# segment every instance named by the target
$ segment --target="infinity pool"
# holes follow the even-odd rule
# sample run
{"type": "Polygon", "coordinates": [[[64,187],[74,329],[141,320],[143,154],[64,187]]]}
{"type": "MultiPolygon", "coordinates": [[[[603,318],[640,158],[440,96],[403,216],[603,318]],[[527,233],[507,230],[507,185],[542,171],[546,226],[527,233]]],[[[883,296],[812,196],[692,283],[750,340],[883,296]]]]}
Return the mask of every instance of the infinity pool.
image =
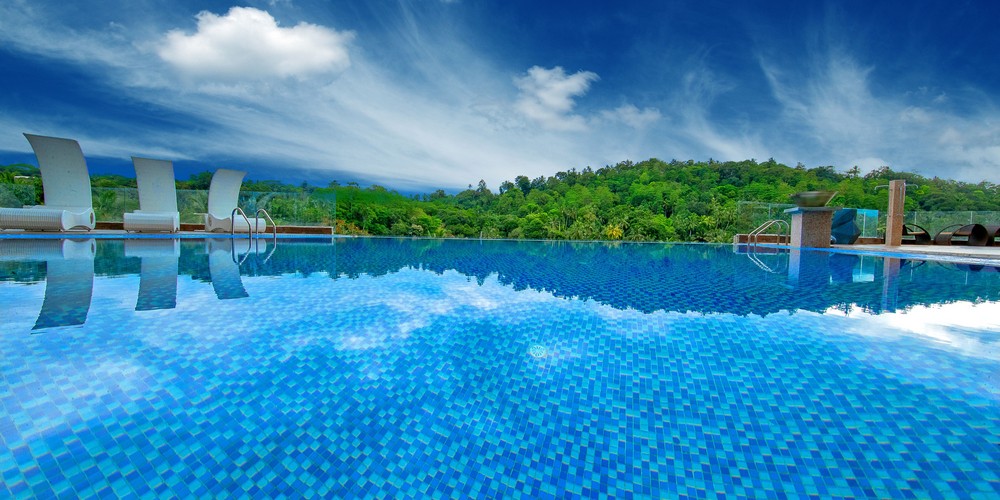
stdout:
{"type": "Polygon", "coordinates": [[[666,497],[998,497],[1000,488],[1000,272],[992,267],[809,251],[744,255],[729,246],[363,239],[266,242],[222,239],[61,240],[0,239],[0,497],[195,496],[551,497],[608,495],[666,497]]]}

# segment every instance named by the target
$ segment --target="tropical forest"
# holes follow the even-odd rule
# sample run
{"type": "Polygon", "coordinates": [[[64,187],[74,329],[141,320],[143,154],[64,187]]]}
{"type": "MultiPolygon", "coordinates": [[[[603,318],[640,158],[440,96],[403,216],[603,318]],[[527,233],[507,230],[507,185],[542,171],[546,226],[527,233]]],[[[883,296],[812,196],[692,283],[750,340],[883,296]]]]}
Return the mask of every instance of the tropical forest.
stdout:
{"type": "MultiPolygon", "coordinates": [[[[495,192],[482,181],[459,192],[438,191],[405,195],[384,186],[331,182],[326,186],[294,185],[276,181],[245,180],[242,191],[255,208],[265,206],[279,224],[334,225],[338,234],[428,237],[597,240],[729,242],[735,234],[753,229],[749,207],[772,204],[779,208],[790,203],[790,194],[805,191],[837,191],[830,205],[884,211],[888,202],[887,182],[900,178],[907,182],[906,210],[928,212],[1000,212],[1000,186],[986,181],[974,184],[899,172],[884,166],[863,174],[857,166],[841,173],[831,166],[808,168],[801,164],[792,167],[773,161],[666,161],[651,159],[636,163],[625,161],[600,168],[573,169],[533,179],[522,175],[501,183],[495,192]]],[[[36,167],[24,164],[0,166],[0,207],[33,202],[24,198],[25,187],[33,187],[34,203],[42,203],[41,180],[36,167]]],[[[114,175],[92,176],[98,220],[121,220],[121,193],[135,190],[135,179],[114,175]]],[[[203,172],[177,182],[182,218],[203,211],[212,172],[203,172]]]]}

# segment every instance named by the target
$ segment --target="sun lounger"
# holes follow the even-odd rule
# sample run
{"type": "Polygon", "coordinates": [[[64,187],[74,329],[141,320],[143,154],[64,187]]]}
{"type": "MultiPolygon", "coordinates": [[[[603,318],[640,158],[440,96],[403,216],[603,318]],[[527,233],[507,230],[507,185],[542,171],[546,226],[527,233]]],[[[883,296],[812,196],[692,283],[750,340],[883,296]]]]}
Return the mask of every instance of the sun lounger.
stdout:
{"type": "MultiPolygon", "coordinates": [[[[251,229],[244,218],[238,215],[234,221],[232,214],[233,210],[238,207],[238,201],[242,180],[246,173],[242,171],[223,169],[218,169],[213,175],[210,185],[208,203],[208,211],[205,215],[205,231],[214,232],[230,232],[234,230],[238,232],[247,232],[251,229]]],[[[266,221],[250,217],[250,224],[255,225],[253,232],[260,233],[266,230],[266,221]]]]}
{"type": "Polygon", "coordinates": [[[159,160],[136,157],[132,157],[138,187],[139,201],[139,210],[124,214],[124,222],[123,226],[126,231],[141,232],[178,232],[180,222],[177,206],[176,189],[172,161],[159,160]]]}
{"type": "Polygon", "coordinates": [[[903,227],[901,244],[905,244],[924,245],[931,244],[931,239],[928,232],[923,228],[915,224],[904,224],[903,227]]]}
{"type": "Polygon", "coordinates": [[[985,246],[988,242],[987,228],[980,224],[956,224],[942,229],[935,237],[933,242],[937,245],[955,245],[978,246],[985,246]]]}
{"type": "Polygon", "coordinates": [[[43,184],[44,205],[28,206],[21,208],[0,208],[0,229],[16,229],[50,231],[64,231],[77,228],[89,230],[94,229],[96,221],[93,206],[90,179],[85,159],[79,144],[75,140],[24,134],[34,150],[38,162],[43,184]]]}
{"type": "Polygon", "coordinates": [[[178,265],[180,253],[178,239],[143,238],[145,239],[126,239],[124,243],[124,252],[126,257],[137,257],[141,258],[140,267],[140,278],[139,289],[135,311],[170,309],[176,308],[178,265]]]}
{"type": "Polygon", "coordinates": [[[987,246],[995,246],[1000,244],[997,240],[1000,236],[1000,225],[984,225],[987,232],[987,246]]]}

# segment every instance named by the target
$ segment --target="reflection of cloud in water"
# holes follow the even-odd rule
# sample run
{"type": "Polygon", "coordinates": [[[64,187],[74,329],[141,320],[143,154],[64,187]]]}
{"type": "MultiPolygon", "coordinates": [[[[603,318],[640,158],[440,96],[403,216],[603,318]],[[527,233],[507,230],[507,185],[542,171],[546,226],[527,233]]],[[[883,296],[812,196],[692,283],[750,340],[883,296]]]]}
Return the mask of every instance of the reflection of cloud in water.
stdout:
{"type": "Polygon", "coordinates": [[[75,362],[66,361],[46,364],[44,371],[35,371],[39,386],[45,389],[18,397],[18,406],[33,418],[14,422],[21,440],[32,440],[53,431],[63,432],[60,427],[104,416],[98,411],[104,408],[99,402],[111,394],[116,401],[123,402],[131,400],[130,396],[144,391],[151,377],[148,370],[134,360],[108,356],[108,359],[75,362]],[[79,405],[77,401],[93,401],[94,405],[79,405]],[[58,402],[74,402],[71,406],[58,402]]]}
{"type": "Polygon", "coordinates": [[[452,270],[440,274],[410,268],[387,276],[375,278],[366,277],[338,282],[342,300],[332,306],[347,316],[364,318],[360,325],[355,322],[336,333],[341,340],[338,344],[342,349],[369,349],[386,346],[395,341],[407,338],[414,331],[431,326],[442,320],[454,317],[473,318],[486,314],[493,320],[516,322],[521,320],[520,311],[542,304],[565,302],[547,292],[517,291],[508,286],[500,284],[495,276],[485,279],[482,285],[471,282],[463,275],[452,270]],[[362,309],[370,309],[372,314],[353,314],[362,309]],[[386,288],[393,289],[394,293],[385,293],[386,288]]]}
{"type": "Polygon", "coordinates": [[[905,311],[892,313],[872,314],[855,307],[848,313],[835,309],[827,310],[826,315],[842,316],[862,321],[849,323],[845,332],[890,340],[895,340],[911,334],[924,339],[932,346],[956,352],[966,356],[996,361],[1000,360],[1000,303],[987,303],[955,302],[930,306],[914,306],[905,311]]]}
{"type": "MultiPolygon", "coordinates": [[[[741,332],[775,331],[803,319],[823,320],[823,328],[887,341],[853,345],[852,356],[906,380],[936,386],[934,359],[915,355],[894,356],[895,340],[914,337],[967,356],[996,361],[1000,356],[994,345],[1000,331],[1000,304],[955,303],[930,307],[914,307],[903,313],[871,315],[856,307],[849,315],[834,309],[826,313],[840,318],[820,318],[817,314],[753,316],[617,309],[594,300],[558,298],[547,292],[501,284],[495,274],[485,278],[481,285],[454,270],[441,273],[410,268],[386,275],[333,280],[323,272],[305,276],[243,276],[249,298],[218,301],[211,284],[182,276],[178,280],[176,309],[135,311],[138,277],[96,278],[91,316],[84,330],[74,332],[75,338],[101,341],[98,330],[142,344],[145,349],[168,351],[173,362],[161,368],[141,366],[142,359],[108,354],[76,368],[68,363],[31,368],[48,371],[40,395],[23,404],[38,406],[38,419],[18,424],[20,433],[32,437],[76,417],[53,410],[46,416],[44,405],[54,393],[69,399],[93,399],[79,418],[91,418],[104,409],[99,397],[113,392],[122,401],[181,372],[187,358],[189,366],[211,356],[221,359],[220,369],[227,369],[226,358],[238,359],[245,378],[280,368],[279,364],[297,358],[313,358],[325,364],[328,357],[338,356],[348,371],[366,379],[379,379],[404,365],[410,355],[398,348],[423,329],[420,348],[447,351],[458,330],[434,328],[477,324],[519,336],[486,357],[526,363],[540,373],[597,353],[591,334],[614,332],[629,342],[645,342],[646,336],[681,335],[703,331],[706,323],[719,335],[737,335],[741,332]],[[62,371],[89,381],[83,386],[61,386],[62,371]],[[587,334],[567,335],[572,327],[587,334]]],[[[489,403],[501,400],[503,371],[484,364],[472,372],[460,356],[440,359],[422,382],[432,386],[445,386],[437,380],[466,377],[470,404],[482,407],[476,424],[489,428],[502,418],[502,408],[489,403]]],[[[0,294],[23,293],[31,296],[26,307],[22,295],[15,301],[19,332],[28,332],[41,303],[44,286],[3,285],[0,294]]],[[[208,381],[202,395],[211,395],[208,381]]]]}
{"type": "Polygon", "coordinates": [[[45,287],[44,281],[29,284],[0,281],[0,302],[3,306],[3,324],[5,333],[14,332],[26,332],[30,331],[38,317],[40,308],[44,299],[45,287]]]}

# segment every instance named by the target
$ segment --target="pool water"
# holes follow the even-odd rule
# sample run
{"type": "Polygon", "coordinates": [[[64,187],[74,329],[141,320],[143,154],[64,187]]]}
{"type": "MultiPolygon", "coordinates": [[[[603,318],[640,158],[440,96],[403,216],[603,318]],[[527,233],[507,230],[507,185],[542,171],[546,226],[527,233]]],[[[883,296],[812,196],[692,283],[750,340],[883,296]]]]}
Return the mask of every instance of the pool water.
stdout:
{"type": "Polygon", "coordinates": [[[729,246],[344,238],[252,244],[227,239],[57,240],[0,239],[0,497],[194,496],[552,497],[591,496],[994,498],[1000,495],[1000,274],[998,268],[812,251],[742,255],[729,246]]]}

